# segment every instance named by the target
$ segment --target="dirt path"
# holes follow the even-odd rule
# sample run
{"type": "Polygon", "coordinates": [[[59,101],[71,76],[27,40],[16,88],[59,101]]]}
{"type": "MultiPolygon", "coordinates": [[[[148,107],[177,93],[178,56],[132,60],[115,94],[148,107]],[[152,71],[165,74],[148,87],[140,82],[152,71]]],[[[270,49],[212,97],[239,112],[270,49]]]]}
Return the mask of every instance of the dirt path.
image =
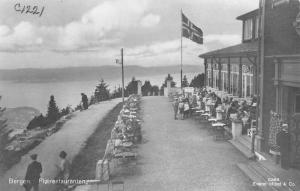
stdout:
{"type": "Polygon", "coordinates": [[[139,158],[136,167],[129,173],[126,169],[127,176],[123,177],[125,184],[125,190],[136,191],[152,191],[156,190],[163,191],[249,191],[257,190],[252,185],[249,179],[237,168],[236,164],[247,160],[234,148],[227,142],[218,142],[214,141],[212,135],[204,125],[192,119],[184,120],[173,120],[173,110],[171,104],[166,97],[143,97],[144,122],[142,129],[145,143],[139,146],[139,158]]]}
{"type": "MultiPolygon", "coordinates": [[[[43,172],[41,176],[47,179],[53,179],[53,177],[57,172],[55,165],[59,163],[58,155],[61,150],[65,150],[68,154],[68,159],[71,161],[78,152],[88,138],[94,131],[97,127],[98,124],[107,113],[122,100],[120,99],[116,99],[111,101],[103,102],[99,104],[91,106],[88,110],[81,112],[76,113],[74,117],[69,121],[66,122],[61,130],[53,135],[44,140],[44,141],[29,153],[23,157],[19,163],[11,168],[0,180],[0,191],[15,191],[24,190],[20,185],[16,184],[9,184],[9,178],[19,179],[24,179],[24,177],[27,166],[30,162],[29,156],[34,153],[38,153],[38,161],[42,162],[43,168],[43,172]]],[[[53,185],[49,184],[40,184],[40,191],[49,191],[53,190],[53,185]]]]}

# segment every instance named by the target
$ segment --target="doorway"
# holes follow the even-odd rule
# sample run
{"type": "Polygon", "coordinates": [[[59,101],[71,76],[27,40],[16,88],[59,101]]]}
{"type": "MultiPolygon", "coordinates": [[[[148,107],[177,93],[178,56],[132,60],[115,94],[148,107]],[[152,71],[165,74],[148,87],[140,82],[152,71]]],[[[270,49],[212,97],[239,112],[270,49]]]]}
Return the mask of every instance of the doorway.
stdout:
{"type": "Polygon", "coordinates": [[[291,134],[291,160],[292,166],[298,169],[300,169],[300,88],[291,88],[288,104],[289,106],[288,115],[291,116],[289,121],[290,127],[289,126],[289,131],[291,134]]]}

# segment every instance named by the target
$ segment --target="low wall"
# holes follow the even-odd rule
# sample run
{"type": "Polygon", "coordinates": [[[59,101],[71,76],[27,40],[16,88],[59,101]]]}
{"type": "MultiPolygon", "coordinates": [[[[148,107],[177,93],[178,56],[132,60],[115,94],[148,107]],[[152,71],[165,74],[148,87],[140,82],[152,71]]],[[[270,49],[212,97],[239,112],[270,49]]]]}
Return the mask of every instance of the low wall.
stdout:
{"type": "Polygon", "coordinates": [[[169,88],[165,87],[164,90],[164,96],[167,97],[173,97],[174,95],[181,94],[182,93],[182,89],[181,88],[173,87],[174,88],[169,88]]]}

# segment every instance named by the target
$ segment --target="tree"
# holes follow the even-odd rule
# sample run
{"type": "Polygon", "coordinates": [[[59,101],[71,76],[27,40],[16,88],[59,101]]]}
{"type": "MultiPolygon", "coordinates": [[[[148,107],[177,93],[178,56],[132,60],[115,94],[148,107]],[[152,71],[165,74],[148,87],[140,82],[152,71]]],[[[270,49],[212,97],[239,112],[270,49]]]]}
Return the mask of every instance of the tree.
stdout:
{"type": "Polygon", "coordinates": [[[94,93],[95,101],[98,102],[104,101],[109,99],[110,94],[109,92],[108,85],[103,81],[105,80],[101,79],[100,84],[97,85],[94,93]]]}
{"type": "Polygon", "coordinates": [[[153,87],[152,85],[152,90],[151,90],[154,96],[158,96],[159,92],[160,91],[158,86],[154,85],[153,87]]]}
{"type": "Polygon", "coordinates": [[[171,87],[175,87],[176,85],[176,84],[173,79],[173,78],[169,73],[167,77],[166,77],[164,82],[162,86],[165,87],[167,87],[167,81],[171,81],[171,87]]]}
{"type": "Polygon", "coordinates": [[[191,80],[190,87],[200,88],[204,86],[205,84],[204,85],[205,79],[205,74],[203,73],[201,74],[199,74],[196,76],[191,80]]]}
{"type": "Polygon", "coordinates": [[[50,99],[48,106],[47,119],[49,123],[50,123],[54,122],[58,120],[60,116],[59,108],[57,107],[55,99],[53,95],[52,96],[51,94],[50,99]]]}
{"type": "Polygon", "coordinates": [[[89,100],[89,105],[92,105],[96,103],[96,100],[94,95],[91,95],[91,96],[89,100]]]}
{"type": "Polygon", "coordinates": [[[151,81],[145,81],[145,82],[141,89],[142,89],[142,95],[144,96],[148,96],[149,91],[151,94],[152,90],[152,86],[150,82],[151,81]]]}
{"type": "Polygon", "coordinates": [[[186,75],[184,75],[182,82],[182,87],[188,87],[189,85],[186,75]]]}
{"type": "MultiPolygon", "coordinates": [[[[4,108],[0,107],[0,133],[1,135],[1,132],[6,126],[7,119],[5,119],[1,118],[3,116],[4,112],[6,109],[7,108],[4,108]]],[[[1,100],[2,96],[0,96],[0,100],[1,100]]]]}
{"type": "Polygon", "coordinates": [[[132,94],[137,94],[137,88],[138,82],[135,78],[134,76],[131,81],[132,82],[129,82],[126,88],[125,92],[126,96],[128,96],[132,94]]]}
{"type": "Polygon", "coordinates": [[[70,114],[72,109],[71,110],[71,106],[69,104],[67,107],[62,109],[60,113],[60,116],[64,116],[70,114]]]}
{"type": "MultiPolygon", "coordinates": [[[[7,109],[0,107],[0,118],[1,116],[0,121],[0,150],[1,150],[7,145],[8,141],[8,135],[10,132],[11,131],[6,131],[5,128],[7,126],[6,121],[7,123],[7,119],[2,118],[2,114],[3,115],[5,110],[7,109]]],[[[0,101],[2,97],[0,95],[0,101]]]]}
{"type": "Polygon", "coordinates": [[[160,90],[160,95],[163,96],[164,94],[164,86],[163,85],[161,86],[159,92],[160,90]]]}
{"type": "Polygon", "coordinates": [[[118,98],[122,96],[122,88],[119,86],[117,89],[115,86],[115,89],[112,94],[112,98],[118,98]]]}

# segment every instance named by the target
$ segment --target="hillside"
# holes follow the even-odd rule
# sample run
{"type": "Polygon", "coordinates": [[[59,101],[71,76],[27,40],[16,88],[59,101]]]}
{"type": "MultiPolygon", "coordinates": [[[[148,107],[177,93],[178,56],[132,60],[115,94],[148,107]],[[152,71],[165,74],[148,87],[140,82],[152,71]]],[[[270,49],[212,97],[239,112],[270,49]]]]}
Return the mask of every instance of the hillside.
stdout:
{"type": "MultiPolygon", "coordinates": [[[[79,67],[59,68],[35,69],[37,68],[16,69],[4,70],[0,70],[0,81],[26,82],[51,82],[74,81],[82,81],[93,80],[97,79],[102,78],[106,80],[118,78],[121,72],[119,66],[101,66],[97,67],[79,67]]],[[[151,76],[171,73],[180,73],[180,66],[147,67],[133,66],[125,66],[125,75],[130,76],[151,76]]],[[[188,65],[183,67],[184,73],[199,73],[203,72],[203,68],[200,64],[198,65],[188,65]]]]}

